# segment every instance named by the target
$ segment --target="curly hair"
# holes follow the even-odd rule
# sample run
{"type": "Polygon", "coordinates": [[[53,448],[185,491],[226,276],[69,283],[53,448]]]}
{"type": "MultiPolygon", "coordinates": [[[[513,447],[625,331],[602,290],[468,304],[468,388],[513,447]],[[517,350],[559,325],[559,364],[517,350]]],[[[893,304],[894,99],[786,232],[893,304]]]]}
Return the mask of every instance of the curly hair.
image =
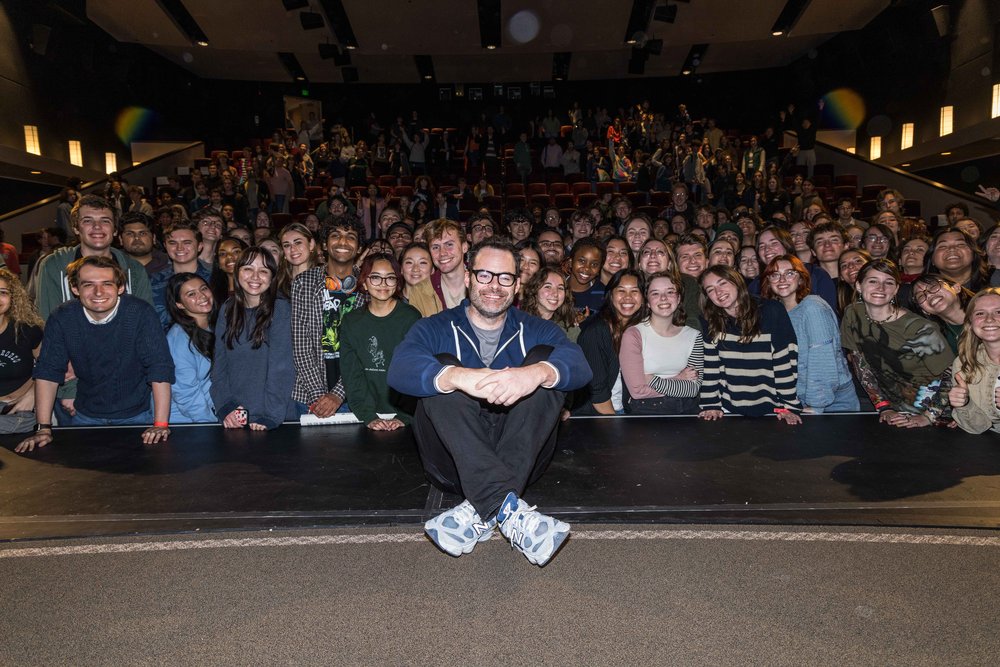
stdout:
{"type": "Polygon", "coordinates": [[[551,320],[563,328],[568,329],[576,324],[574,301],[572,292],[569,287],[567,277],[555,268],[550,266],[542,268],[531,277],[523,288],[523,294],[519,308],[526,313],[541,317],[541,312],[538,306],[538,293],[550,276],[557,276],[565,287],[565,299],[563,303],[553,314],[551,320]]]}
{"type": "Polygon", "coordinates": [[[36,308],[29,298],[26,290],[16,275],[6,268],[0,268],[0,281],[5,282],[10,293],[10,305],[7,311],[3,314],[14,328],[15,343],[22,327],[29,326],[36,326],[44,329],[44,322],[36,308]]]}

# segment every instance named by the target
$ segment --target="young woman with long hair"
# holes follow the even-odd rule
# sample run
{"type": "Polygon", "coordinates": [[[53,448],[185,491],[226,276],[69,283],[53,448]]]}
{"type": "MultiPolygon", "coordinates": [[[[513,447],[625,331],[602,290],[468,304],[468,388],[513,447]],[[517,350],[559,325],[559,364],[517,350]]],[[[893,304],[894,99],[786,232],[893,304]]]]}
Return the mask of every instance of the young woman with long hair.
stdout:
{"type": "Polygon", "coordinates": [[[346,314],[340,326],[340,361],[348,403],[356,417],[370,429],[384,431],[396,430],[409,424],[415,405],[403,405],[407,400],[387,386],[386,374],[394,352],[412,325],[421,318],[421,312],[401,300],[404,282],[398,263],[392,255],[371,254],[362,262],[359,277],[360,289],[369,296],[366,306],[346,314]],[[390,414],[395,416],[384,418],[380,416],[390,414]]]}
{"type": "Polygon", "coordinates": [[[696,329],[685,325],[684,298],[685,286],[676,272],[666,271],[647,276],[646,295],[648,317],[641,322],[628,328],[623,334],[619,354],[622,378],[631,399],[624,407],[627,414],[698,414],[698,398],[703,376],[704,348],[702,334],[696,329]]]}
{"type": "Polygon", "coordinates": [[[796,391],[798,350],[794,330],[785,308],[773,300],[761,300],[751,295],[742,276],[732,267],[717,265],[708,268],[701,276],[705,368],[700,400],[700,418],[708,420],[719,419],[727,412],[750,416],[776,415],[778,419],[789,424],[799,424],[801,407],[796,391]]]}
{"type": "Polygon", "coordinates": [[[794,255],[784,255],[773,259],[764,270],[762,277],[762,297],[779,301],[787,311],[795,332],[798,352],[796,392],[805,412],[851,412],[859,410],[859,403],[850,372],[841,347],[839,323],[835,312],[824,300],[810,293],[810,274],[801,260],[794,255]]]}
{"type": "Polygon", "coordinates": [[[952,365],[953,386],[948,396],[955,422],[968,433],[979,434],[991,430],[1000,432],[1000,391],[997,387],[997,380],[1000,376],[1000,288],[989,287],[972,296],[965,313],[964,328],[960,338],[958,355],[952,365]]]}
{"type": "Polygon", "coordinates": [[[253,430],[275,429],[286,419],[297,419],[299,412],[291,397],[295,376],[292,354],[291,327],[291,308],[288,300],[277,298],[276,265],[270,253],[261,248],[251,247],[243,252],[234,269],[236,278],[233,296],[226,303],[224,309],[225,328],[216,337],[211,379],[211,393],[217,417],[226,428],[241,428],[248,426],[253,430]]]}
{"type": "Polygon", "coordinates": [[[574,308],[572,292],[570,290],[567,277],[554,267],[546,266],[536,272],[522,289],[523,293],[519,308],[525,312],[556,323],[566,334],[571,341],[575,342],[579,339],[580,328],[577,324],[578,317],[574,308]]]}
{"type": "Polygon", "coordinates": [[[890,260],[876,259],[865,264],[857,274],[856,287],[860,300],[846,309],[841,322],[841,340],[854,374],[868,394],[872,404],[879,413],[879,421],[899,427],[922,427],[934,424],[946,424],[951,421],[947,393],[949,378],[945,377],[955,356],[936,324],[897,305],[900,276],[898,269],[890,260]]]}
{"type": "Polygon", "coordinates": [[[621,378],[619,356],[622,335],[627,328],[641,321],[645,315],[644,296],[644,281],[641,273],[627,268],[615,274],[606,287],[603,305],[597,314],[583,327],[578,342],[593,371],[586,404],[576,411],[581,414],[623,414],[628,395],[621,378]]]}
{"type": "Polygon", "coordinates": [[[165,300],[168,313],[174,323],[168,331],[166,337],[175,368],[175,381],[171,388],[171,400],[170,423],[213,423],[217,421],[211,396],[211,369],[215,343],[214,328],[218,312],[218,307],[208,283],[195,273],[180,273],[172,276],[167,283],[165,300]]]}
{"type": "Polygon", "coordinates": [[[43,335],[44,323],[19,279],[8,269],[0,267],[0,356],[4,361],[0,374],[0,405],[3,409],[0,419],[0,433],[21,433],[30,431],[35,424],[34,407],[34,386],[32,375],[35,360],[38,356],[43,335]]]}

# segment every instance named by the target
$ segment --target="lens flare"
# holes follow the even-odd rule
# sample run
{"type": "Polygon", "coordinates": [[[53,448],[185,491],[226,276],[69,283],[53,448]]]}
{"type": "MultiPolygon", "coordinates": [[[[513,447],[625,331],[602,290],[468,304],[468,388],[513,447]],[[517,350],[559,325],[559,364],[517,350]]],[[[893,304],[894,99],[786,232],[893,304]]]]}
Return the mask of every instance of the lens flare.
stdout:
{"type": "Polygon", "coordinates": [[[133,106],[125,108],[118,114],[115,124],[115,131],[120,140],[126,145],[130,145],[134,141],[141,139],[147,134],[158,118],[158,114],[151,109],[133,106]]]}
{"type": "Polygon", "coordinates": [[[864,100],[856,91],[846,88],[840,88],[829,92],[822,98],[825,104],[823,111],[824,126],[831,129],[856,129],[860,127],[865,118],[866,110],[864,100]]]}

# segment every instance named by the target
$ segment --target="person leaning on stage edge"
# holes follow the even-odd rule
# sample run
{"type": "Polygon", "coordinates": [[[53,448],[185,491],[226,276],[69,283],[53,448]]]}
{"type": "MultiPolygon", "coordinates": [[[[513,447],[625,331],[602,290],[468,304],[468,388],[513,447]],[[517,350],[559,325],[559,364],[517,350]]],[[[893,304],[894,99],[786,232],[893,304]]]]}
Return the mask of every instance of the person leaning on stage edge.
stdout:
{"type": "Polygon", "coordinates": [[[293,355],[296,375],[292,399],[307,406],[310,412],[321,418],[330,417],[343,407],[346,391],[341,377],[339,353],[339,327],[344,315],[365,305],[367,296],[358,289],[358,273],[355,264],[360,253],[360,244],[363,231],[352,215],[326,221],[322,233],[327,260],[325,264],[308,269],[295,278],[291,287],[292,333],[293,355]]]}
{"type": "MultiPolygon", "coordinates": [[[[71,212],[72,229],[80,244],[57,249],[40,262],[38,271],[35,300],[40,314],[45,321],[57,307],[68,301],[76,301],[68,279],[67,268],[72,262],[86,256],[102,256],[113,260],[125,274],[124,286],[127,293],[152,304],[152,294],[148,275],[143,265],[121,250],[111,247],[119,222],[118,213],[105,198],[94,195],[86,195],[78,199],[71,212]]],[[[59,404],[56,411],[65,411],[65,416],[73,417],[74,411],[73,403],[76,385],[70,368],[66,383],[59,388],[59,404]]]]}
{"type": "Polygon", "coordinates": [[[35,434],[20,443],[14,451],[23,452],[49,444],[53,440],[52,417],[58,386],[63,382],[68,364],[72,363],[78,379],[75,413],[69,424],[82,426],[154,424],[142,433],[143,443],[155,444],[169,437],[170,391],[175,378],[173,361],[155,310],[146,302],[125,294],[125,274],[113,259],[99,256],[88,256],[72,262],[67,270],[70,287],[79,300],[66,303],[55,310],[47,320],[40,354],[33,373],[37,424],[35,434]]]}
{"type": "Polygon", "coordinates": [[[519,257],[511,243],[490,238],[471,249],[466,281],[470,297],[460,305],[415,323],[394,354],[388,370],[388,384],[401,393],[419,398],[412,424],[421,459],[429,479],[444,490],[462,495],[467,500],[424,524],[427,534],[444,552],[457,557],[489,538],[495,527],[534,564],[544,565],[559,548],[569,533],[569,525],[538,512],[520,497],[526,486],[539,478],[553,457],[564,392],[584,386],[591,379],[591,370],[581,351],[556,324],[511,307],[519,288],[519,257]]]}

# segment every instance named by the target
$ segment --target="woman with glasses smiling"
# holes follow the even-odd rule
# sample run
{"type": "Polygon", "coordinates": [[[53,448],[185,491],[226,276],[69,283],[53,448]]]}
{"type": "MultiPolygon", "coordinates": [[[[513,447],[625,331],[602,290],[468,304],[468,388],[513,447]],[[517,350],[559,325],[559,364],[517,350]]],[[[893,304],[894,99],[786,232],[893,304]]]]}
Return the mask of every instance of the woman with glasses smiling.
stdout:
{"type": "Polygon", "coordinates": [[[859,410],[859,403],[841,346],[839,325],[836,314],[823,299],[810,294],[810,274],[800,259],[791,255],[784,255],[772,260],[765,269],[762,278],[762,297],[779,300],[788,313],[797,338],[798,358],[796,392],[805,412],[821,413],[828,412],[853,412],[859,410]]]}
{"type": "Polygon", "coordinates": [[[912,285],[912,301],[927,318],[939,325],[953,352],[958,353],[959,340],[964,324],[966,307],[974,294],[957,283],[952,283],[938,275],[926,274],[916,280],[912,285]]]}
{"type": "Polygon", "coordinates": [[[386,381],[388,367],[394,352],[414,323],[421,319],[420,311],[401,300],[404,282],[399,265],[393,256],[371,254],[362,262],[358,282],[369,298],[366,307],[348,313],[341,322],[340,337],[341,366],[348,403],[356,417],[371,430],[395,430],[409,424],[414,405],[407,406],[403,397],[389,388],[386,381]]]}

